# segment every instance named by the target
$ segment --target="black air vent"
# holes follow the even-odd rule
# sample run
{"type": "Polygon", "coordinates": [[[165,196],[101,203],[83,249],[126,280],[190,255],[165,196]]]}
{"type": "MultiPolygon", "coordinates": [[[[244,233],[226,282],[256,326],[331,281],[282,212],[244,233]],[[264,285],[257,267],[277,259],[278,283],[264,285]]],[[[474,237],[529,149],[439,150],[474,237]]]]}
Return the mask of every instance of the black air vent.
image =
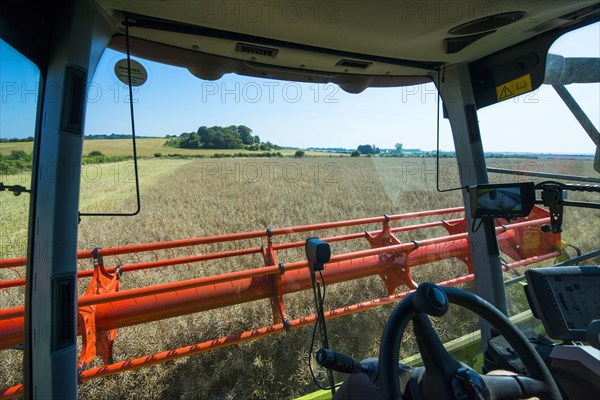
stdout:
{"type": "Polygon", "coordinates": [[[523,18],[527,13],[520,11],[515,11],[513,12],[507,12],[484,17],[462,24],[449,30],[449,33],[459,35],[475,34],[497,29],[513,23],[523,18]]]}
{"type": "Polygon", "coordinates": [[[497,32],[494,30],[483,33],[474,35],[457,37],[447,38],[444,41],[444,46],[446,54],[452,54],[456,53],[460,51],[474,42],[492,33],[497,32]]]}
{"type": "Polygon", "coordinates": [[[239,52],[268,57],[274,57],[278,54],[279,50],[274,48],[270,48],[256,45],[238,42],[236,45],[236,51],[239,52]]]}
{"type": "Polygon", "coordinates": [[[70,277],[54,278],[52,290],[53,316],[52,318],[53,324],[52,334],[53,348],[55,350],[75,344],[75,338],[74,334],[75,330],[74,307],[75,301],[74,296],[75,292],[74,285],[74,280],[70,277]]]}
{"type": "Polygon", "coordinates": [[[63,102],[62,122],[61,126],[63,130],[76,134],[81,135],[83,126],[83,115],[86,84],[86,71],[70,66],[65,70],[65,80],[63,102]]]}
{"type": "Polygon", "coordinates": [[[354,60],[342,59],[335,65],[339,66],[358,69],[363,69],[363,70],[370,66],[373,63],[369,62],[354,60]]]}
{"type": "Polygon", "coordinates": [[[600,5],[596,4],[568,14],[560,17],[560,19],[567,20],[572,20],[570,21],[576,20],[580,18],[589,16],[592,14],[600,12],[600,5]]]}

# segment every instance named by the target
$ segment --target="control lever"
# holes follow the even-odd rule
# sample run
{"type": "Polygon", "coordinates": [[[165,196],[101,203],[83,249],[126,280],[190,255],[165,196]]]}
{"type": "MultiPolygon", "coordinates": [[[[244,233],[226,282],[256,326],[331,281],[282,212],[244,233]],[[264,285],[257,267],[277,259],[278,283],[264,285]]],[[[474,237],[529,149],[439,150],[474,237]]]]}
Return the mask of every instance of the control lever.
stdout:
{"type": "MultiPolygon", "coordinates": [[[[316,360],[319,365],[327,369],[349,374],[364,373],[372,384],[378,385],[379,373],[379,358],[370,358],[359,361],[348,355],[326,348],[321,348],[316,354],[316,360]]],[[[408,365],[399,363],[398,368],[401,390],[404,392],[413,373],[413,368],[408,365]]],[[[420,370],[420,367],[415,370],[420,370]]]]}
{"type": "Polygon", "coordinates": [[[370,368],[362,365],[359,361],[348,355],[330,349],[322,348],[316,354],[316,360],[319,365],[325,368],[344,373],[364,373],[368,375],[370,371],[370,368]]]}

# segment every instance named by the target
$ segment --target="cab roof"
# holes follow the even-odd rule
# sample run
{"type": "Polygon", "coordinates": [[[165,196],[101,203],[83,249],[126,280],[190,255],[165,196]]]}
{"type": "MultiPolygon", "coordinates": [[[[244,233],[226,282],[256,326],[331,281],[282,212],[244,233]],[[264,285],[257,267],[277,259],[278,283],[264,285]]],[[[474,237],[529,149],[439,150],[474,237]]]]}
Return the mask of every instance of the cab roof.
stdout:
{"type": "Polygon", "coordinates": [[[166,0],[149,0],[140,2],[99,0],[98,4],[109,15],[117,33],[110,46],[120,50],[124,49],[125,23],[129,28],[132,53],[143,58],[188,68],[191,73],[203,79],[217,79],[227,72],[276,79],[316,82],[333,82],[350,92],[359,92],[371,86],[396,86],[429,81],[442,66],[457,63],[470,63],[551,32],[565,31],[572,27],[597,20],[600,13],[600,2],[587,0],[580,1],[499,2],[493,1],[459,2],[427,1],[337,1],[217,2],[166,0]]]}

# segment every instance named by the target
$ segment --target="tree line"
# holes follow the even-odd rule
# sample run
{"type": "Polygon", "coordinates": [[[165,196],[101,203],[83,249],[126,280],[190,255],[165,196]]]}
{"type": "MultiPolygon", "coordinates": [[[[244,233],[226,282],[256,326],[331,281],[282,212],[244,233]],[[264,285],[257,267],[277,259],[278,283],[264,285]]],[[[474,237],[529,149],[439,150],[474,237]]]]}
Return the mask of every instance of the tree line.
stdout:
{"type": "Polygon", "coordinates": [[[8,143],[27,142],[33,142],[34,140],[34,138],[30,136],[31,137],[21,138],[1,138],[0,136],[0,142],[4,143],[8,143]]]}
{"type": "Polygon", "coordinates": [[[237,126],[233,125],[228,127],[214,126],[212,127],[200,126],[196,132],[185,132],[179,135],[167,136],[166,146],[193,149],[243,149],[251,151],[261,151],[278,150],[282,148],[270,142],[262,142],[258,135],[253,135],[252,129],[243,125],[237,126]]]}

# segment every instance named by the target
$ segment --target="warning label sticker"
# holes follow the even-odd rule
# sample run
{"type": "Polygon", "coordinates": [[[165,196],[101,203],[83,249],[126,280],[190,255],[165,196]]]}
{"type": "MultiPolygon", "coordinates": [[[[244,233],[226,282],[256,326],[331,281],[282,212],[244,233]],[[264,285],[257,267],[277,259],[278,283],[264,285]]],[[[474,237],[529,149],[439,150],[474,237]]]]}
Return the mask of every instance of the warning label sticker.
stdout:
{"type": "Polygon", "coordinates": [[[528,74],[511,81],[496,87],[496,93],[498,101],[502,101],[511,98],[533,90],[531,80],[530,74],[528,74]]]}

